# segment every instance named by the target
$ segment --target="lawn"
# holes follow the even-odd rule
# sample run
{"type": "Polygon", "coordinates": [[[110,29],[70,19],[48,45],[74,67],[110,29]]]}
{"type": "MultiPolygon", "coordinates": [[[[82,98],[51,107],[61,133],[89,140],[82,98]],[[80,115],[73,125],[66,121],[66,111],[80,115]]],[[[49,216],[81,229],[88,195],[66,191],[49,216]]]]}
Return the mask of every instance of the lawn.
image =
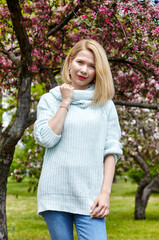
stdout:
{"type": "MultiPolygon", "coordinates": [[[[128,181],[129,182],[118,181],[117,183],[113,184],[111,197],[110,208],[110,213],[106,220],[107,232],[108,236],[108,240],[159,240],[159,194],[154,194],[150,197],[148,205],[146,211],[146,220],[138,220],[136,221],[133,219],[134,209],[135,192],[137,187],[137,185],[128,181]]],[[[21,183],[17,183],[10,180],[8,182],[7,209],[7,219],[9,240],[50,240],[49,235],[45,223],[41,217],[37,215],[37,209],[36,194],[31,194],[27,192],[28,184],[26,180],[21,183]]],[[[75,240],[77,240],[77,236],[74,230],[75,240]]]]}

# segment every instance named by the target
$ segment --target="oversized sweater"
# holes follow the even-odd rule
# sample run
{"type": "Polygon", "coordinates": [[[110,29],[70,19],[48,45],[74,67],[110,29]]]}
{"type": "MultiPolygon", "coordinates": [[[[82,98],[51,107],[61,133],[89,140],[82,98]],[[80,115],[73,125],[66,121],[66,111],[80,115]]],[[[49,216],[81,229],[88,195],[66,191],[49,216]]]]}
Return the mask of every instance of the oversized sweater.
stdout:
{"type": "Polygon", "coordinates": [[[103,178],[103,174],[104,156],[115,153],[116,159],[119,158],[122,153],[121,143],[119,142],[121,134],[117,113],[113,101],[109,100],[103,105],[99,107],[95,106],[90,106],[94,92],[94,87],[92,86],[85,90],[73,90],[73,98],[69,108],[61,135],[56,135],[52,130],[48,124],[48,122],[55,114],[62,100],[59,85],[42,96],[39,102],[37,110],[37,119],[34,126],[34,136],[38,143],[46,148],[44,158],[41,174],[38,187],[38,213],[48,210],[62,211],[86,215],[90,215],[90,209],[94,201],[99,194],[102,186],[103,178]]]}

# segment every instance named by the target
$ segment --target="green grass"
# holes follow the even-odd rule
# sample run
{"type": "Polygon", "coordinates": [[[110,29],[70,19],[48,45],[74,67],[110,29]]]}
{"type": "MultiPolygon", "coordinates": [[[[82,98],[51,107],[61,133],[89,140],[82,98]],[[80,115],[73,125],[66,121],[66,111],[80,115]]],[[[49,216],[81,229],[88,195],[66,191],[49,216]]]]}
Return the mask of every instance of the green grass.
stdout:
{"type": "MultiPolygon", "coordinates": [[[[134,209],[135,193],[137,186],[136,184],[130,182],[126,182],[118,181],[117,183],[113,184],[111,197],[110,208],[110,213],[106,220],[107,232],[108,236],[108,240],[159,240],[159,194],[154,194],[150,197],[148,205],[146,209],[146,220],[138,220],[136,221],[133,219],[134,215],[134,209]]],[[[9,180],[8,184],[7,207],[7,216],[8,232],[9,240],[50,240],[47,228],[43,220],[37,213],[37,209],[36,194],[31,194],[27,192],[28,184],[27,180],[21,183],[16,183],[9,180]]],[[[74,230],[75,240],[77,240],[77,236],[74,230]]]]}
{"type": "Polygon", "coordinates": [[[109,240],[159,240],[159,203],[158,205],[159,199],[159,194],[152,194],[149,200],[148,205],[146,209],[146,220],[134,220],[135,194],[137,185],[130,182],[119,182],[115,184],[113,184],[110,207],[110,213],[106,220],[107,230],[109,240]]]}

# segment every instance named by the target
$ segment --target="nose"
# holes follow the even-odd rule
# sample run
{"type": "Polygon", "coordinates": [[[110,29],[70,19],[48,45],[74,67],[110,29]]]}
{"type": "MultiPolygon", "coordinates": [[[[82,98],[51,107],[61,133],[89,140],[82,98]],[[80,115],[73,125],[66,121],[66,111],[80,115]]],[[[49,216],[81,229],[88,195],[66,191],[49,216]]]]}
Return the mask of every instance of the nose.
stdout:
{"type": "Polygon", "coordinates": [[[87,72],[87,66],[84,64],[83,64],[81,69],[81,73],[86,74],[87,72]]]}

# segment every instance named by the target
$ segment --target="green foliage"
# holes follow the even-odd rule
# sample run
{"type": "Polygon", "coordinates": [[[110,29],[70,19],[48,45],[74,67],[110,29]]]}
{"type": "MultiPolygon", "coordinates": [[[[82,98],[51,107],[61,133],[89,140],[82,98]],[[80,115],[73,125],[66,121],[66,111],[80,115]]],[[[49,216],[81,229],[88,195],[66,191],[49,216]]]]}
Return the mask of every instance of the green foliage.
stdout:
{"type": "Polygon", "coordinates": [[[46,85],[43,83],[39,83],[41,84],[33,84],[31,88],[31,92],[32,98],[34,101],[34,102],[39,101],[39,99],[45,92],[46,94],[46,85]]]}
{"type": "MultiPolygon", "coordinates": [[[[133,167],[129,169],[128,174],[129,178],[130,178],[137,183],[139,183],[141,180],[142,179],[144,178],[144,174],[145,175],[143,170],[138,166],[134,164],[134,165],[133,167]]],[[[158,170],[155,168],[154,168],[150,169],[151,180],[152,179],[157,175],[158,170]]]]}
{"type": "MultiPolygon", "coordinates": [[[[21,181],[28,176],[30,177],[28,191],[36,191],[40,174],[41,168],[44,152],[44,148],[36,144],[33,135],[33,125],[26,129],[25,131],[22,138],[19,143],[16,147],[12,164],[10,168],[10,174],[13,178],[14,179],[19,182],[21,181]]],[[[46,92],[45,84],[41,83],[42,84],[32,84],[31,90],[32,96],[31,107],[35,112],[37,105],[37,103],[42,95],[46,92]]]]}
{"type": "Polygon", "coordinates": [[[33,136],[33,126],[29,127],[31,128],[26,129],[26,130],[21,140],[22,147],[16,147],[16,151],[15,151],[13,163],[12,162],[10,174],[18,181],[20,181],[25,178],[23,177],[29,176],[29,186],[28,191],[36,191],[38,184],[38,182],[40,175],[42,164],[44,152],[44,148],[36,144],[34,139],[33,136]]]}
{"type": "Polygon", "coordinates": [[[9,175],[14,176],[12,177],[18,181],[16,182],[20,182],[22,181],[24,177],[25,171],[22,167],[21,161],[24,161],[24,149],[22,148],[18,145],[17,144],[16,150],[14,154],[14,156],[10,169],[9,175]]]}
{"type": "Polygon", "coordinates": [[[137,168],[139,169],[133,167],[133,168],[130,169],[128,173],[129,177],[135,181],[137,183],[141,182],[140,181],[144,176],[144,172],[141,168],[137,168]]]}

